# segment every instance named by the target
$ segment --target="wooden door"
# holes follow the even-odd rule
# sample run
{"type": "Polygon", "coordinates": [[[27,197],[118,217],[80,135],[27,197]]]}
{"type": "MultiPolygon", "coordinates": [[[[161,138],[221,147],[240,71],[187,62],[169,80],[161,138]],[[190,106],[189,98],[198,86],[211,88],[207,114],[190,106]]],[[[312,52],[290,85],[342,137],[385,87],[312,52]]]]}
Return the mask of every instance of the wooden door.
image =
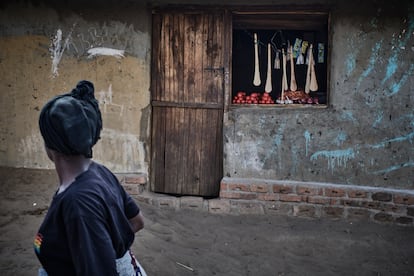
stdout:
{"type": "Polygon", "coordinates": [[[224,77],[225,67],[223,55],[224,41],[224,14],[219,12],[192,12],[159,12],[153,14],[153,46],[152,69],[152,108],[151,185],[152,191],[156,192],[180,195],[192,195],[210,197],[218,196],[220,181],[223,175],[222,131],[224,94],[224,77]]]}

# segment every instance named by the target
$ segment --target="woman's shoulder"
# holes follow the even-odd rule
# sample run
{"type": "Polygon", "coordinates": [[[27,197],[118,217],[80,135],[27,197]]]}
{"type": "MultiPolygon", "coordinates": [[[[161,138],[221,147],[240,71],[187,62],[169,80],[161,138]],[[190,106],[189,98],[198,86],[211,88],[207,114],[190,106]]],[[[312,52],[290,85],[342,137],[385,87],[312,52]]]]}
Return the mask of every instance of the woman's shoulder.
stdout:
{"type": "Polygon", "coordinates": [[[102,177],[106,177],[113,181],[117,181],[117,179],[115,175],[109,168],[102,164],[95,161],[92,161],[91,165],[89,170],[93,173],[94,173],[102,177]]]}

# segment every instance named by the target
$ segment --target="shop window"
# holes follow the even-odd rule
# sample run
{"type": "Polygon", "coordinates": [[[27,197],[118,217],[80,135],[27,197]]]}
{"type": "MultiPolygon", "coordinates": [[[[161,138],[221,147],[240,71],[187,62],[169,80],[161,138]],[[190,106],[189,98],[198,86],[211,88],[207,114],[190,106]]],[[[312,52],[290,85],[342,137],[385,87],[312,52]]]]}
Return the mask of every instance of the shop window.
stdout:
{"type": "Polygon", "coordinates": [[[300,107],[307,106],[322,107],[328,104],[328,51],[329,47],[328,30],[328,21],[329,15],[327,11],[275,11],[264,10],[260,11],[234,11],[233,16],[232,80],[232,106],[240,105],[245,106],[253,105],[283,107],[300,107]]]}

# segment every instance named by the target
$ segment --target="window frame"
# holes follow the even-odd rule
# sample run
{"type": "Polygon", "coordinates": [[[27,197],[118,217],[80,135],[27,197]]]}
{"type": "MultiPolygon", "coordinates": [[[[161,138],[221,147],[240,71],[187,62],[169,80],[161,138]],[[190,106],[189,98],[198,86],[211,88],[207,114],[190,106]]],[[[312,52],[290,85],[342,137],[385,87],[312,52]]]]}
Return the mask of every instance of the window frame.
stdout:
{"type": "MultiPolygon", "coordinates": [[[[269,29],[299,30],[304,31],[308,30],[313,31],[326,28],[325,62],[326,64],[326,88],[325,95],[326,99],[323,104],[302,104],[298,103],[292,104],[234,104],[233,100],[236,93],[233,88],[233,78],[230,85],[228,100],[228,104],[231,109],[248,108],[277,108],[300,109],[307,108],[324,109],[330,106],[330,89],[331,51],[332,45],[330,24],[331,18],[330,6],[314,6],[310,7],[296,6],[281,6],[274,7],[262,6],[260,7],[244,7],[234,8],[230,11],[232,16],[231,37],[231,59],[230,63],[231,77],[235,74],[233,66],[234,53],[233,52],[233,34],[236,29],[249,28],[247,29],[259,28],[264,30],[269,29]]],[[[317,57],[317,54],[314,49],[314,56],[317,57]]],[[[261,68],[262,71],[267,68],[261,68]]]]}

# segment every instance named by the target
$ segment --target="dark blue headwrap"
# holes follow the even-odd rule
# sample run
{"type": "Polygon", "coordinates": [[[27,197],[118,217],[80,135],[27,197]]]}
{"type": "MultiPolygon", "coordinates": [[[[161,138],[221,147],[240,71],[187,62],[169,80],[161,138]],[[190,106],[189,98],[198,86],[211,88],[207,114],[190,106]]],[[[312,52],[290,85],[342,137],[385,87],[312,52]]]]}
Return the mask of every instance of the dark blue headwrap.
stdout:
{"type": "Polygon", "coordinates": [[[83,155],[88,158],[92,158],[92,148],[100,138],[100,134],[102,127],[102,120],[98,102],[95,98],[94,93],[94,87],[91,82],[83,80],[78,83],[76,87],[69,93],[57,96],[45,104],[40,113],[39,122],[40,131],[43,137],[46,147],[67,155],[83,155]]]}

